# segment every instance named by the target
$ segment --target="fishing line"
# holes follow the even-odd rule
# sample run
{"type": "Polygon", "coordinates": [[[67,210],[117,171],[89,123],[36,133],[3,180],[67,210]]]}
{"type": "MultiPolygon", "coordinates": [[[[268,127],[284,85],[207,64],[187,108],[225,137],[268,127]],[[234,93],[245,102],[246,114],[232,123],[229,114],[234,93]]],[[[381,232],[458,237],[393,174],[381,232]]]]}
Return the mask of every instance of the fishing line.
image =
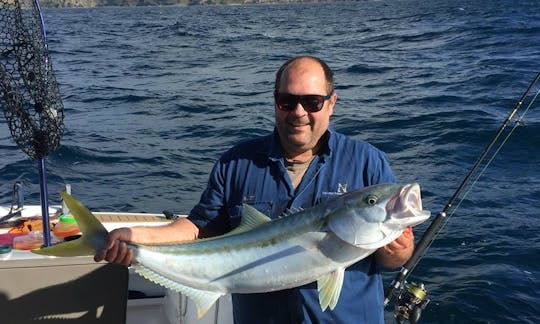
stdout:
{"type": "MultiPolygon", "coordinates": [[[[498,146],[490,158],[485,164],[476,177],[472,182],[468,188],[461,197],[459,201],[454,207],[448,214],[445,221],[426,249],[427,250],[436,239],[443,229],[448,224],[449,220],[460,207],[463,202],[467,197],[491,164],[500,151],[507,142],[514,132],[523,122],[525,116],[528,112],[540,94],[540,88],[533,97],[525,109],[519,117],[514,122],[513,126],[498,146]]],[[[409,270],[409,273],[405,279],[409,276],[419,262],[409,270]]],[[[536,83],[535,81],[533,85],[536,83]]]]}
{"type": "Polygon", "coordinates": [[[500,142],[499,139],[520,109],[533,88],[540,79],[540,73],[538,73],[509,114],[492,139],[488,144],[478,159],[462,181],[441,212],[440,211],[426,230],[418,243],[412,256],[401,269],[389,287],[385,292],[384,306],[387,306],[390,301],[394,301],[396,305],[394,315],[399,324],[406,320],[415,323],[419,319],[421,311],[425,308],[430,299],[425,299],[427,292],[423,284],[417,284],[408,285],[406,280],[417,265],[449,219],[461,205],[472,189],[476,184],[518,126],[523,123],[524,116],[530,109],[540,93],[540,90],[538,90],[518,119],[514,122],[514,126],[500,142]],[[484,161],[491,152],[491,156],[485,164],[484,161]],[[461,198],[455,207],[454,203],[460,196],[461,198]],[[476,173],[476,177],[469,186],[469,184],[472,178],[476,173]],[[478,173],[477,171],[483,163],[483,166],[478,173]],[[493,148],[499,143],[494,152],[493,148]],[[465,187],[469,188],[464,192],[465,187]]]}
{"type": "Polygon", "coordinates": [[[520,117],[516,121],[515,119],[514,125],[502,141],[486,164],[484,166],[475,179],[464,194],[459,202],[449,215],[448,218],[450,218],[461,205],[463,202],[491,164],[502,148],[506,143],[514,132],[523,122],[525,116],[540,93],[540,88],[536,93],[531,101],[520,117]]]}

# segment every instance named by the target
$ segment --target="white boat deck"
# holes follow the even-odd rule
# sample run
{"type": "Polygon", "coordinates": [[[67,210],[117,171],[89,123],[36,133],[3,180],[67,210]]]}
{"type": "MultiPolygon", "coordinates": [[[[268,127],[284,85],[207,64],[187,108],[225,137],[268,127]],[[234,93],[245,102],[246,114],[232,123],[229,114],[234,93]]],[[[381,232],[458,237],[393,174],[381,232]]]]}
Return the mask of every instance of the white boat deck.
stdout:
{"type": "MultiPolygon", "coordinates": [[[[145,324],[200,323],[204,324],[217,323],[232,323],[232,313],[230,296],[223,296],[202,318],[198,319],[196,313],[196,309],[189,299],[176,292],[168,290],[139,276],[130,267],[128,286],[129,296],[126,308],[126,324],[145,324]]],[[[57,266],[60,258],[65,264],[83,264],[91,267],[99,265],[90,257],[59,258],[40,256],[24,250],[14,250],[5,260],[0,260],[0,272],[17,267],[25,267],[25,263],[36,270],[36,277],[27,279],[39,283],[39,265],[57,266]]],[[[95,216],[102,221],[105,227],[109,230],[116,228],[136,225],[155,226],[166,224],[171,221],[160,214],[94,212],[95,216]]],[[[23,216],[30,217],[40,212],[39,206],[28,206],[23,216]]],[[[10,228],[0,228],[0,234],[6,233],[10,228]]],[[[10,295],[1,290],[6,288],[0,288],[0,294],[10,295]]],[[[3,214],[0,209],[0,218],[3,214]]]]}

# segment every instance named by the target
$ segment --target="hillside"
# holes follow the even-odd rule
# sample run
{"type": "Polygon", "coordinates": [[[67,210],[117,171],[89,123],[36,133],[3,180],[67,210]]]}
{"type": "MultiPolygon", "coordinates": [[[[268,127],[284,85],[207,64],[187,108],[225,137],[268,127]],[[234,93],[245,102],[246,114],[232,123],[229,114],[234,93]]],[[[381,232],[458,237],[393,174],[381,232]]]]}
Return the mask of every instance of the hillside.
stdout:
{"type": "Polygon", "coordinates": [[[44,7],[93,7],[116,6],[160,6],[183,5],[213,5],[242,4],[265,3],[276,3],[283,2],[281,3],[298,2],[318,2],[315,1],[273,0],[43,0],[39,3],[44,7]]]}

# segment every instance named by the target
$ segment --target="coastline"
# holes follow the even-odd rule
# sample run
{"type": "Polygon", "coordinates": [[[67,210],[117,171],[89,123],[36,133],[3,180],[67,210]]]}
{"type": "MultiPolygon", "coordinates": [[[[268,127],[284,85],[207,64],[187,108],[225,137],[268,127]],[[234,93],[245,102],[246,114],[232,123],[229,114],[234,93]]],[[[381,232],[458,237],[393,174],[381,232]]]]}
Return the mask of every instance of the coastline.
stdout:
{"type": "Polygon", "coordinates": [[[40,3],[42,7],[53,8],[92,8],[97,7],[120,6],[174,6],[197,5],[234,5],[268,3],[288,3],[311,2],[328,2],[328,1],[306,0],[308,1],[298,0],[42,0],[40,3]]]}

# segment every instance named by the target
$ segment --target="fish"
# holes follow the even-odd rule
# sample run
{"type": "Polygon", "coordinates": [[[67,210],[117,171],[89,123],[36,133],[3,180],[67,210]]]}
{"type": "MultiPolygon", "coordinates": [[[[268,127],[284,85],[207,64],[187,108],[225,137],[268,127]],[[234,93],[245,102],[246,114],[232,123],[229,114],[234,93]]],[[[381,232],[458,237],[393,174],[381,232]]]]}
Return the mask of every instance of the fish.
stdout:
{"type": "MultiPolygon", "coordinates": [[[[405,228],[417,225],[429,218],[431,212],[423,210],[419,185],[415,183],[403,185],[389,183],[374,185],[346,193],[306,209],[290,210],[281,217],[271,219],[250,205],[243,204],[241,225],[224,235],[187,242],[172,242],[165,244],[145,244],[126,243],[134,252],[133,268],[140,275],[153,282],[182,293],[194,301],[198,316],[202,317],[220,296],[232,293],[261,293],[293,288],[317,281],[321,310],[332,309],[337,305],[343,282],[345,268],[363,259],[400,236],[405,228]]],[[[75,240],[33,250],[36,254],[62,257],[86,255],[93,255],[104,247],[107,230],[83,204],[67,193],[60,193],[78,224],[83,236],[75,240]]]]}

